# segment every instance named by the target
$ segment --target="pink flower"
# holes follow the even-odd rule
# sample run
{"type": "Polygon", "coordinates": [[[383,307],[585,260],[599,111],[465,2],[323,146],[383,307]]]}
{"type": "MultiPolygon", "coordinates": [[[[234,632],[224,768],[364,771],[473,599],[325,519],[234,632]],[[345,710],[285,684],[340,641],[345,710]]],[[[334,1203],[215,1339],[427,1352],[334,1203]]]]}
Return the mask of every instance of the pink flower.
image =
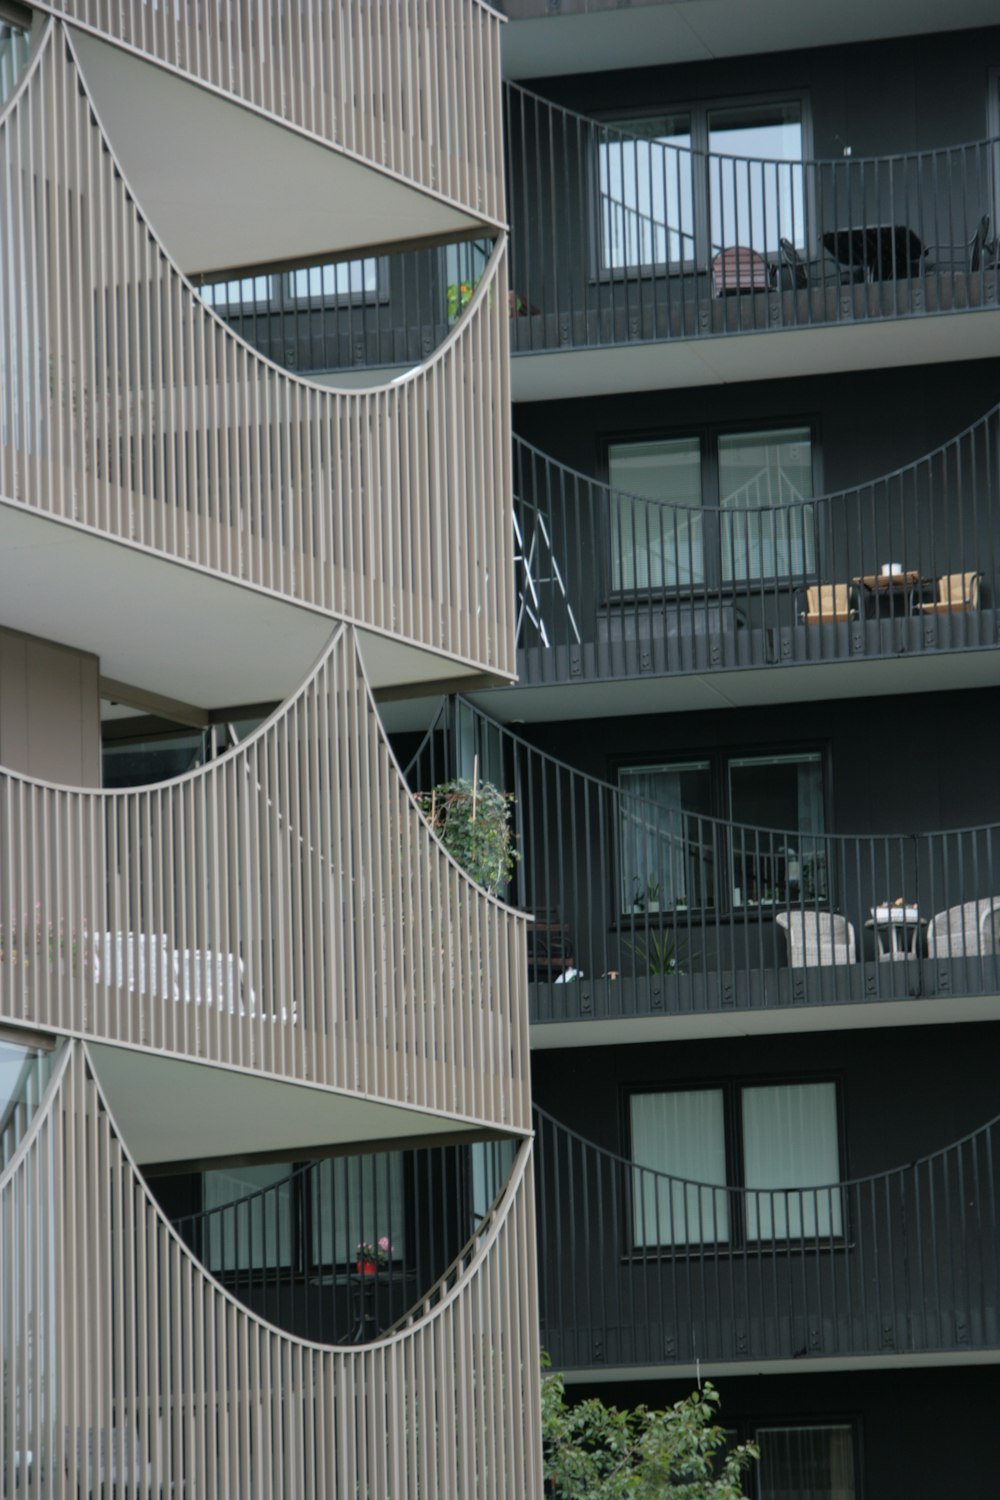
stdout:
{"type": "Polygon", "coordinates": [[[393,1246],[389,1237],[387,1236],[383,1236],[378,1241],[378,1247],[380,1251],[387,1254],[392,1251],[393,1246]]]}

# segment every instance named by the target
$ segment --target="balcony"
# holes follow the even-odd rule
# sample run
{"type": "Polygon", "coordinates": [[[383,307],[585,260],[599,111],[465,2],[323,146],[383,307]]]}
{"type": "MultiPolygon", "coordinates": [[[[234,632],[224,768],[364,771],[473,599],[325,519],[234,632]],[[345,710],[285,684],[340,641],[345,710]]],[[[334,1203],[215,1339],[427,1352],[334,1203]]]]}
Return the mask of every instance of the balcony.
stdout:
{"type": "Polygon", "coordinates": [[[666,691],[669,704],[717,706],[719,692],[732,702],[768,701],[827,692],[924,690],[950,669],[939,659],[955,653],[988,652],[972,670],[995,682],[991,648],[997,645],[998,578],[995,539],[1000,521],[1000,482],[995,457],[1000,427],[1000,408],[995,408],[950,442],[890,474],[838,493],[812,495],[810,471],[789,462],[788,445],[775,441],[737,455],[739,469],[721,506],[674,503],[626,493],[571,470],[515,438],[519,670],[524,686],[664,676],[678,681],[666,691]]]}
{"type": "Polygon", "coordinates": [[[796,375],[989,354],[995,341],[992,320],[965,315],[997,308],[997,251],[991,228],[996,141],[876,158],[766,160],[697,151],[663,139],[633,136],[508,84],[506,93],[510,172],[511,283],[521,315],[511,325],[513,354],[540,358],[514,362],[514,396],[519,400],[796,375]],[[913,325],[931,316],[939,321],[932,338],[913,325]]]}
{"type": "Polygon", "coordinates": [[[269,1495],[278,1500],[319,1500],[377,1492],[408,1500],[428,1495],[541,1495],[537,1327],[532,1248],[531,1149],[521,1150],[503,1188],[447,1272],[421,1294],[393,1332],[360,1347],[289,1334],[246,1308],[191,1254],[152,1197],[109,1113],[87,1047],[73,1041],[65,1047],[32,1128],[0,1177],[0,1216],[7,1274],[0,1327],[0,1360],[7,1376],[0,1408],[0,1448],[8,1494],[19,1477],[18,1493],[131,1494],[269,1495]]]}
{"type": "Polygon", "coordinates": [[[1000,1259],[993,1162],[1000,1139],[1000,1121],[994,1120],[952,1146],[892,1171],[831,1185],[775,1190],[718,1187],[657,1173],[591,1144],[537,1109],[536,1131],[542,1343],[557,1368],[576,1374],[642,1367],[662,1372],[754,1368],[767,1361],[795,1372],[870,1359],[898,1365],[941,1354],[976,1359],[1000,1346],[1000,1259]]]}
{"type": "MultiPolygon", "coordinates": [[[[200,769],[159,786],[108,793],[64,788],[0,772],[0,926],[0,995],[4,1022],[116,1044],[115,1076],[127,1109],[151,1118],[197,1092],[216,1130],[280,1134],[283,1122],[252,1112],[261,1077],[344,1095],[348,1113],[368,1139],[442,1128],[433,1117],[517,1131],[527,1127],[529,1090],[524,919],[477,887],[443,850],[413,802],[385,740],[352,632],[342,626],[298,694],[234,749],[200,769]],[[151,1069],[174,1070],[175,1093],[156,1094],[151,1069]]],[[[273,1097],[271,1106],[294,1114],[322,1096],[299,1090],[299,1102],[273,1097]]]]}
{"type": "Polygon", "coordinates": [[[47,0],[36,9],[68,22],[80,57],[99,95],[101,116],[127,156],[130,184],[159,193],[165,162],[183,162],[183,192],[172,179],[157,199],[154,220],[169,240],[175,224],[193,253],[177,251],[186,270],[232,266],[298,252],[336,249],[315,215],[315,194],[336,205],[338,244],[385,244],[504,222],[500,81],[500,17],[480,0],[419,0],[409,7],[367,5],[366,0],[307,0],[303,3],[182,4],[177,0],[150,6],[146,0],[47,0]],[[264,217],[250,211],[248,196],[269,207],[264,217]],[[213,211],[220,223],[196,222],[213,211]],[[198,213],[186,216],[181,197],[198,213]]]}
{"type": "Polygon", "coordinates": [[[438,721],[407,771],[413,784],[431,785],[453,774],[450,745],[474,746],[501,785],[516,789],[514,815],[520,856],[512,898],[535,919],[527,931],[533,1048],[688,1036],[984,1019],[1000,1014],[1000,827],[887,835],[825,833],[811,812],[795,833],[702,816],[683,810],[679,778],[663,787],[647,776],[611,784],[566,765],[460,700],[453,720],[438,721]]]}
{"type": "MultiPolygon", "coordinates": [[[[167,256],[126,186],[75,64],[51,24],[0,124],[0,145],[13,188],[7,218],[20,269],[5,291],[1,364],[9,373],[0,394],[0,523],[23,533],[28,512],[32,536],[4,549],[11,577],[0,580],[6,597],[12,600],[29,559],[49,561],[76,538],[110,538],[130,550],[105,548],[107,616],[75,623],[97,652],[122,632],[114,597],[143,566],[137,552],[195,569],[217,586],[238,583],[262,611],[276,603],[353,620],[431,656],[409,673],[428,680],[480,670],[510,676],[514,668],[509,472],[497,459],[509,444],[505,248],[495,246],[460,319],[426,362],[372,388],[337,391],[291,377],[254,352],[210,310],[167,256]],[[78,214],[41,218],[35,208],[39,194],[82,204],[78,214]]],[[[45,635],[45,574],[9,626],[45,635]]],[[[167,580],[146,594],[160,609],[172,593],[167,580]]]]}

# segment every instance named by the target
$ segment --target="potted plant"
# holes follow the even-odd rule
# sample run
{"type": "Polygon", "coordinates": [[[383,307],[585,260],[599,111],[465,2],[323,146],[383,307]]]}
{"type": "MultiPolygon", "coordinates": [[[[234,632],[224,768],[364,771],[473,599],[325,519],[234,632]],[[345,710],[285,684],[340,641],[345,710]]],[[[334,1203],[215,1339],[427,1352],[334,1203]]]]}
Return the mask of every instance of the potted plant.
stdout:
{"type": "Polygon", "coordinates": [[[356,1269],[358,1274],[364,1276],[374,1276],[389,1263],[393,1248],[390,1238],[385,1234],[374,1243],[367,1241],[360,1241],[356,1248],[356,1269]]]}

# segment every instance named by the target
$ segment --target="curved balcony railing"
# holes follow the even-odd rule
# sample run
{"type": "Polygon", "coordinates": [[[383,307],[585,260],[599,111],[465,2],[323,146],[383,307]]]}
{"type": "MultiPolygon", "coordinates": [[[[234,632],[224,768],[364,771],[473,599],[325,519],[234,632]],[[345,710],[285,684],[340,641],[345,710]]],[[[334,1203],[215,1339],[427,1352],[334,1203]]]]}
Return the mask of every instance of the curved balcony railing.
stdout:
{"type": "Polygon", "coordinates": [[[515,1142],[494,1140],[473,1145],[452,1145],[337,1157],[305,1164],[241,1197],[173,1220],[174,1229],[212,1275],[242,1303],[282,1330],[328,1344],[370,1343],[395,1327],[442,1282],[454,1277],[456,1265],[485,1231],[506,1183],[515,1154],[515,1142]]]}
{"type": "Polygon", "coordinates": [[[890,1357],[989,1350],[1000,1346],[1000,1248],[995,1165],[1000,1143],[1000,1118],[940,1152],[882,1174],[839,1183],[772,1190],[725,1187],[692,1182],[651,1170],[592,1144],[536,1109],[536,1154],[542,1343],[559,1369],[576,1369],[786,1360],[877,1355],[890,1357]]]}
{"type": "Polygon", "coordinates": [[[504,222],[499,16],[479,0],[416,0],[406,5],[371,5],[365,0],[267,0],[236,0],[226,5],[165,0],[40,0],[39,8],[219,93],[495,224],[504,222]]]}
{"type": "Polygon", "coordinates": [[[258,1072],[521,1130],[528,1121],[528,1056],[524,919],[477,887],[443,849],[414,803],[385,740],[351,631],[342,627],[299,692],[236,749],[177,780],[142,789],[106,792],[61,788],[0,771],[0,922],[10,941],[0,962],[0,1019],[258,1072]],[[37,960],[27,965],[16,956],[34,948],[37,960]]]}
{"type": "Polygon", "coordinates": [[[695,151],[673,141],[643,138],[558,106],[519,86],[506,85],[509,154],[508,209],[512,249],[511,283],[525,314],[512,324],[514,352],[545,351],[773,330],[997,306],[996,244],[992,234],[996,140],[870,159],[849,157],[826,161],[766,160],[695,151]]]}
{"type": "Polygon", "coordinates": [[[407,771],[413,785],[430,786],[457,773],[455,746],[477,746],[483,774],[515,795],[512,813],[520,857],[509,897],[535,918],[527,932],[533,1022],[553,1022],[703,1014],[714,1012],[1000,994],[1000,825],[902,834],[856,835],[757,827],[690,813],[648,785],[636,792],[585,774],[537,748],[461,699],[449,719],[438,720],[407,771]]]}
{"type": "Polygon", "coordinates": [[[513,584],[510,539],[508,349],[504,244],[498,243],[460,321],[425,365],[380,388],[340,392],[296,379],[261,357],[210,311],[162,250],[131,196],[98,125],[64,28],[50,22],[49,34],[0,121],[0,146],[10,187],[5,227],[13,267],[0,295],[0,497],[74,524],[502,673],[513,674],[513,584]],[[79,204],[79,212],[41,216],[36,206],[43,191],[51,202],[79,204]]]}
{"type": "Polygon", "coordinates": [[[334,1347],[283,1333],[236,1301],[186,1249],[151,1197],[113,1125],[82,1044],[70,1043],[32,1131],[0,1180],[0,1240],[6,1251],[0,1330],[0,1471],[8,1494],[171,1494],[274,1496],[278,1500],[354,1500],[363,1493],[462,1500],[471,1495],[541,1496],[537,1322],[533,1253],[533,1194],[530,1147],[519,1151],[505,1192],[447,1276],[398,1329],[364,1348],[334,1347]]]}
{"type": "Polygon", "coordinates": [[[997,645],[1000,551],[1000,407],[995,407],[958,436],[907,465],[862,485],[825,495],[802,494],[802,472],[786,473],[780,443],[753,456],[760,467],[721,505],[691,506],[630,494],[573,471],[516,437],[514,451],[519,667],[529,681],[692,672],[894,657],[997,645]]]}

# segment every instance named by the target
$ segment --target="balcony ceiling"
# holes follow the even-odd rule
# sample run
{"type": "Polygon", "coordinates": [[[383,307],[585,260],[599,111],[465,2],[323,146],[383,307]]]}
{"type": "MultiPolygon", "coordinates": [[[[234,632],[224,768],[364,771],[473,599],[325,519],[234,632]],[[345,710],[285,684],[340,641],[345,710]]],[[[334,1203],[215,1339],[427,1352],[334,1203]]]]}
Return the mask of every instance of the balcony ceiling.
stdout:
{"type": "Polygon", "coordinates": [[[728,333],[699,338],[653,341],[543,353],[518,353],[511,361],[512,396],[515,402],[545,401],[617,392],[694,387],[955,361],[996,357],[1000,346],[1000,315],[996,307],[800,328],[728,333]]]}
{"type": "Polygon", "coordinates": [[[113,1115],[127,1147],[140,1165],[301,1150],[348,1143],[446,1137],[469,1128],[461,1121],[354,1096],[257,1077],[250,1073],[177,1060],[102,1044],[90,1049],[113,1115]]]}
{"type": "Polygon", "coordinates": [[[546,14],[550,0],[508,0],[505,8],[510,20],[501,35],[505,76],[520,80],[748,55],[996,25],[996,0],[959,0],[947,7],[938,0],[773,0],[633,0],[561,0],[560,15],[546,14]]]}
{"type": "Polygon", "coordinates": [[[189,274],[296,260],[444,236],[460,237],[479,222],[375,168],[360,163],[222,97],[87,34],[74,33],[81,67],[108,138],[143,214],[181,268],[189,274]]]}
{"type": "MultiPolygon", "coordinates": [[[[207,571],[180,564],[8,504],[0,503],[0,624],[97,654],[102,676],[204,709],[283,700],[300,685],[336,625],[332,618],[249,587],[225,581],[207,571]]],[[[468,675],[468,666],[391,638],[362,632],[366,665],[374,687],[419,691],[420,684],[468,675]]]]}
{"type": "Polygon", "coordinates": [[[976,689],[1000,686],[1000,648],[789,666],[777,666],[666,676],[504,688],[486,694],[470,692],[469,697],[488,714],[505,723],[530,723],[719,709],[846,698],[858,698],[959,689],[976,689]]]}

